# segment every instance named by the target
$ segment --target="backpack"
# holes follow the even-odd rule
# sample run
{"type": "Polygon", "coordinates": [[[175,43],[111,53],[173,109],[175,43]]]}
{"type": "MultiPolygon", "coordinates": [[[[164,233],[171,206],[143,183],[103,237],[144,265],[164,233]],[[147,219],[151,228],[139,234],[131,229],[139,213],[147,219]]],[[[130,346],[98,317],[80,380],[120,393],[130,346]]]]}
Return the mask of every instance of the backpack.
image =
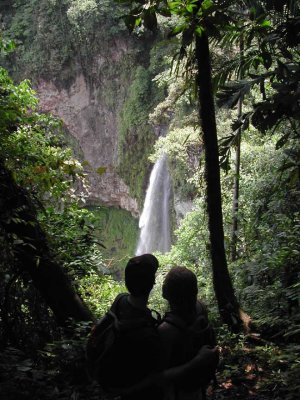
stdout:
{"type": "Polygon", "coordinates": [[[120,294],[115,300],[111,308],[93,328],[88,339],[86,349],[87,369],[91,378],[99,383],[106,392],[117,391],[133,385],[143,379],[150,371],[154,371],[157,366],[159,343],[156,327],[157,324],[154,318],[145,317],[128,319],[118,319],[118,306],[120,302],[128,294],[120,294]]]}
{"type": "MultiPolygon", "coordinates": [[[[199,351],[203,345],[208,345],[214,347],[216,344],[216,339],[214,330],[209,322],[204,306],[202,312],[198,313],[196,318],[191,324],[187,324],[181,317],[171,312],[166,314],[163,320],[164,321],[174,326],[181,331],[181,336],[180,343],[182,347],[179,351],[178,364],[184,364],[192,359],[199,351]]],[[[183,378],[179,379],[176,383],[177,388],[185,392],[191,392],[200,390],[204,391],[208,385],[215,377],[215,368],[208,368],[202,369],[196,369],[191,373],[183,378]]]]}

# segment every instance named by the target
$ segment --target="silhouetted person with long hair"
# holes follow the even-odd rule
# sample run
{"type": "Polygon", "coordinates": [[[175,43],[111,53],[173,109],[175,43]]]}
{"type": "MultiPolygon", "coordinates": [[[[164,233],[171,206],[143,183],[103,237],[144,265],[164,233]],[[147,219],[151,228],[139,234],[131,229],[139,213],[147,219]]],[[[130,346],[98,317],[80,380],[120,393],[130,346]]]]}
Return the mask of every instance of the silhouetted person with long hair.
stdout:
{"type": "Polygon", "coordinates": [[[208,317],[205,305],[197,299],[198,292],[197,279],[195,274],[190,270],[184,267],[174,267],[169,271],[164,280],[162,290],[162,294],[169,304],[170,311],[166,313],[158,329],[162,347],[161,358],[161,364],[162,368],[167,370],[171,368],[182,366],[186,364],[190,367],[187,371],[178,369],[179,373],[169,388],[169,392],[166,397],[182,400],[186,399],[193,400],[201,399],[204,394],[204,389],[209,380],[208,373],[216,367],[217,360],[204,356],[202,361],[195,368],[191,367],[191,362],[200,351],[203,345],[216,346],[214,331],[208,323],[208,317]]]}

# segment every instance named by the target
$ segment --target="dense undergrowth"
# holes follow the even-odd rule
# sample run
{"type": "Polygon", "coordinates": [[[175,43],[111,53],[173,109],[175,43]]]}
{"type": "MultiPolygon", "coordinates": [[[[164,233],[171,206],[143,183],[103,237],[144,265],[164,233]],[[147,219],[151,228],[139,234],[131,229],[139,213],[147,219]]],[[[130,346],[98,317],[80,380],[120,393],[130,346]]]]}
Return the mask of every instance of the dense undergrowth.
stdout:
{"type": "Polygon", "coordinates": [[[138,221],[128,211],[111,207],[89,207],[89,209],[92,213],[92,221],[95,236],[104,246],[101,251],[105,262],[106,267],[105,271],[107,274],[114,275],[116,278],[123,279],[123,275],[122,273],[127,260],[131,255],[135,253],[138,236],[138,221]]]}

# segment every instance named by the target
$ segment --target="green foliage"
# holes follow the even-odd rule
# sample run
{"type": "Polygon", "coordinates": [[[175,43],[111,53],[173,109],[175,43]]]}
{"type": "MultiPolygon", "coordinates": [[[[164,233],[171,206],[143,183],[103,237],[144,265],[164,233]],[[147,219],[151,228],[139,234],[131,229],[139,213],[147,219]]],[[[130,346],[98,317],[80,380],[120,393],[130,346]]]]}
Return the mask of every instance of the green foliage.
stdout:
{"type": "MultiPolygon", "coordinates": [[[[297,308],[299,291],[295,286],[299,269],[299,250],[298,239],[299,233],[298,214],[299,202],[297,185],[289,185],[289,171],[279,172],[286,159],[286,150],[275,150],[277,138],[263,140],[252,132],[252,139],[244,140],[241,148],[242,152],[240,181],[238,247],[239,260],[231,266],[231,272],[235,280],[235,286],[241,302],[260,328],[267,336],[281,331],[288,322],[298,318],[297,308]]],[[[231,198],[228,202],[224,195],[225,230],[225,234],[229,236],[231,220],[231,198]]],[[[231,179],[228,175],[223,181],[226,188],[231,179]]],[[[288,338],[294,341],[296,336],[288,338]]]]}
{"type": "Polygon", "coordinates": [[[14,85],[6,70],[0,67],[0,133],[1,137],[0,148],[0,158],[5,161],[8,168],[13,171],[14,176],[18,183],[29,189],[41,198],[47,196],[56,200],[69,190],[75,179],[83,177],[81,164],[74,158],[70,149],[63,147],[64,140],[61,122],[51,116],[37,113],[38,100],[28,81],[23,81],[18,85],[14,85]]]}
{"type": "MultiPolygon", "coordinates": [[[[234,45],[239,44],[241,51],[222,65],[216,76],[216,82],[219,87],[219,105],[231,107],[235,107],[239,99],[247,97],[252,94],[255,87],[259,88],[260,98],[252,97],[251,109],[244,112],[232,125],[232,133],[222,144],[222,154],[225,159],[231,145],[235,142],[237,134],[240,128],[244,130],[248,128],[250,123],[265,135],[270,130],[281,133],[277,145],[278,149],[288,142],[299,139],[299,96],[298,89],[300,72],[299,67],[299,45],[300,39],[298,26],[299,22],[299,5],[287,2],[280,2],[285,11],[282,15],[274,3],[262,2],[251,8],[250,14],[243,12],[243,17],[236,20],[231,27],[224,28],[227,32],[222,41],[223,46],[230,48],[234,45]]],[[[243,8],[245,12],[250,5],[244,4],[243,8]]],[[[226,168],[228,163],[223,163],[226,168]]]]}
{"type": "MultiPolygon", "coordinates": [[[[237,143],[240,128],[247,132],[243,135],[255,137],[247,143],[248,148],[241,148],[248,153],[242,156],[242,168],[240,177],[241,191],[239,203],[239,263],[230,267],[242,301],[251,314],[270,328],[279,332],[285,323],[284,312],[289,309],[289,318],[297,319],[296,307],[299,301],[296,283],[299,262],[297,208],[300,203],[296,200],[299,187],[299,156],[298,151],[299,127],[298,86],[299,82],[298,53],[299,36],[295,28],[299,23],[299,7],[295,5],[294,10],[286,1],[284,15],[276,15],[277,8],[265,2],[246,3],[237,5],[244,9],[250,8],[249,13],[242,13],[236,4],[223,2],[224,8],[218,9],[222,16],[216,12],[217,3],[208,2],[207,7],[196,3],[171,2],[169,6],[170,11],[181,18],[173,31],[174,36],[182,32],[182,44],[179,59],[186,55],[185,74],[193,77],[193,38],[205,28],[211,38],[216,38],[231,56],[226,63],[221,63],[217,83],[222,84],[228,79],[236,79],[228,84],[220,94],[220,100],[235,108],[240,98],[246,98],[247,106],[240,118],[232,123],[233,134],[228,136],[222,129],[221,160],[227,171],[230,164],[230,151],[237,143]],[[247,279],[253,279],[247,273],[250,264],[253,268],[256,281],[251,285],[247,285],[247,279]],[[264,141],[256,134],[253,126],[265,135],[264,141]],[[270,129],[277,130],[278,134],[270,141],[270,129]],[[217,34],[219,29],[225,34],[221,41],[217,34]],[[236,46],[243,43],[243,50],[239,53],[236,46]],[[295,32],[293,41],[287,32],[295,32]],[[292,290],[294,303],[288,299],[292,290]],[[245,280],[241,284],[240,277],[244,276],[245,280]],[[275,148],[284,150],[275,152],[275,148]],[[262,296],[266,288],[268,293],[262,296]],[[237,80],[241,75],[243,79],[237,80]]],[[[172,262],[177,263],[189,259],[191,255],[204,264],[206,260],[205,253],[197,243],[199,232],[205,221],[203,217],[193,226],[195,215],[191,218],[189,213],[179,229],[186,223],[185,230],[187,240],[178,239],[170,254],[172,262]],[[177,258],[178,251],[181,256],[177,258]]],[[[233,173],[222,177],[225,227],[225,240],[229,250],[232,213],[231,196],[233,173]]],[[[173,116],[168,116],[168,111],[174,112],[174,103],[167,100],[156,109],[155,119],[170,122],[173,116]]],[[[140,8],[135,10],[136,16],[144,6],[141,2],[140,8]]],[[[161,140],[168,150],[167,138],[161,140]]],[[[153,7],[159,13],[159,4],[155,3],[153,7]]],[[[185,169],[189,163],[182,159],[185,169]]],[[[173,148],[175,153],[177,142],[173,148]]],[[[162,73],[160,79],[164,78],[162,73]]]]}
{"type": "Polygon", "coordinates": [[[111,207],[90,207],[89,209],[92,214],[91,221],[93,226],[95,237],[102,243],[104,247],[101,251],[105,260],[106,268],[103,270],[107,273],[111,273],[123,277],[123,271],[127,261],[135,252],[138,235],[138,221],[128,211],[111,207]]]}
{"type": "Polygon", "coordinates": [[[121,8],[115,5],[112,9],[110,0],[97,0],[79,1],[75,0],[51,1],[46,0],[40,1],[32,0],[25,3],[15,1],[10,11],[5,10],[4,28],[5,34],[13,38],[18,45],[17,54],[22,70],[15,70],[15,76],[33,76],[37,78],[58,78],[58,82],[70,82],[75,75],[76,71],[72,60],[76,59],[88,76],[92,74],[90,62],[101,42],[101,46],[111,40],[113,36],[121,33],[125,30],[120,21],[121,8]]]}
{"type": "MultiPolygon", "coordinates": [[[[38,101],[27,80],[15,86],[5,70],[1,68],[0,73],[0,116],[1,114],[0,148],[1,173],[5,173],[4,167],[13,170],[13,176],[16,182],[23,187],[24,194],[31,197],[39,212],[40,223],[47,235],[48,245],[66,271],[73,279],[77,287],[81,288],[81,277],[94,273],[94,280],[100,283],[103,267],[103,258],[88,221],[90,213],[86,210],[79,207],[79,201],[84,199],[73,183],[78,183],[84,188],[84,183],[81,164],[75,159],[71,150],[65,146],[61,122],[50,116],[36,112],[38,101]]],[[[0,241],[2,257],[0,263],[1,322],[0,339],[2,344],[13,343],[19,346],[23,343],[35,347],[43,345],[46,340],[51,340],[56,333],[56,325],[47,306],[31,283],[31,279],[19,268],[13,247],[21,241],[7,230],[6,210],[2,210],[0,221],[0,241]]],[[[22,203],[13,217],[15,223],[22,223],[18,213],[23,211],[22,203]]],[[[23,245],[31,246],[30,242],[23,245]]]]}
{"type": "Polygon", "coordinates": [[[6,70],[0,67],[0,83],[1,87],[0,98],[1,102],[0,127],[2,136],[10,132],[19,121],[20,117],[24,119],[24,123],[28,121],[29,123],[34,118],[29,114],[29,110],[35,110],[37,106],[37,100],[34,92],[31,88],[28,81],[23,81],[17,86],[14,85],[6,70]]]}
{"type": "Polygon", "coordinates": [[[85,340],[88,330],[87,325],[82,323],[77,325],[70,324],[68,333],[73,332],[73,339],[61,330],[54,341],[41,351],[33,352],[28,353],[24,348],[21,350],[14,347],[7,347],[1,354],[0,366],[1,384],[1,396],[6,399],[14,399],[21,398],[25,400],[32,398],[32,396],[37,397],[42,400],[59,399],[67,400],[73,397],[82,396],[88,396],[89,399],[95,400],[100,398],[104,398],[100,389],[90,382],[87,376],[85,368],[84,350],[85,340]]]}
{"type": "Polygon", "coordinates": [[[166,136],[160,138],[156,141],[154,149],[155,151],[154,156],[151,156],[151,160],[157,159],[162,152],[166,153],[168,157],[173,184],[177,196],[183,199],[189,198],[193,198],[195,194],[196,188],[194,181],[195,174],[199,169],[199,160],[201,153],[201,143],[198,132],[191,126],[187,126],[183,128],[174,128],[169,131],[166,136]]]}
{"type": "MultiPolygon", "coordinates": [[[[37,110],[38,100],[28,80],[16,86],[2,67],[0,73],[0,159],[1,173],[5,172],[4,167],[13,171],[13,177],[21,187],[20,191],[31,197],[39,211],[39,222],[47,236],[47,243],[59,263],[72,279],[77,291],[98,317],[100,318],[108,308],[116,294],[124,290],[123,285],[118,283],[111,278],[103,275],[105,268],[100,238],[95,235],[92,222],[98,221],[89,210],[79,206],[85,197],[82,191],[87,191],[81,165],[75,158],[71,149],[67,148],[61,122],[48,115],[39,114],[37,110]]],[[[20,269],[15,256],[14,247],[21,240],[7,231],[6,210],[2,210],[0,217],[0,246],[1,250],[0,271],[0,333],[1,359],[0,363],[1,385],[1,397],[14,399],[19,398],[28,399],[36,396],[40,399],[67,399],[79,396],[87,396],[91,399],[98,399],[102,394],[99,388],[90,382],[86,374],[84,353],[86,336],[91,328],[85,324],[71,324],[63,329],[58,327],[46,303],[32,283],[31,278],[20,269]]],[[[22,223],[18,214],[23,211],[22,204],[13,218],[15,223],[22,223]]],[[[129,236],[129,219],[127,215],[127,230],[124,234],[129,236]]],[[[0,203],[4,203],[0,193],[0,203]]]]}
{"type": "MultiPolygon", "coordinates": [[[[158,104],[150,115],[150,122],[154,125],[158,125],[163,128],[166,133],[160,136],[157,140],[154,147],[154,152],[149,159],[154,162],[164,151],[168,156],[169,165],[176,196],[183,200],[194,198],[197,190],[202,151],[203,146],[199,129],[198,115],[196,110],[195,97],[191,86],[191,82],[187,82],[184,76],[184,67],[180,67],[175,74],[170,57],[164,57],[164,70],[155,76],[154,80],[158,87],[165,90],[165,98],[158,104]]],[[[174,42],[172,48],[178,46],[174,42]]]]}
{"type": "Polygon", "coordinates": [[[79,285],[79,291],[91,309],[98,318],[102,317],[104,314],[108,310],[117,294],[127,291],[126,290],[123,282],[118,282],[109,276],[102,276],[95,272],[89,272],[83,276],[80,280],[79,285]]]}
{"type": "MultiPolygon", "coordinates": [[[[251,137],[245,138],[242,144],[242,154],[240,182],[238,248],[239,260],[229,266],[240,303],[250,313],[258,329],[267,337],[279,334],[282,341],[296,340],[299,334],[298,326],[299,322],[299,285],[297,285],[297,277],[299,273],[299,214],[298,180],[290,179],[289,169],[282,168],[288,161],[290,154],[290,147],[276,151],[277,137],[268,137],[263,139],[251,128],[251,137]],[[284,336],[286,325],[291,325],[290,334],[284,336]]],[[[207,223],[205,209],[205,198],[201,193],[201,180],[193,180],[201,197],[194,200],[194,210],[186,215],[175,232],[176,240],[171,250],[164,258],[167,265],[184,265],[195,270],[200,288],[200,294],[210,305],[215,315],[213,288],[210,268],[207,223]]],[[[231,192],[234,175],[232,171],[222,175],[225,242],[228,252],[230,249],[230,242],[232,203],[231,192]]],[[[218,120],[224,134],[231,128],[229,123],[224,124],[223,117],[218,120]]],[[[171,151],[177,152],[178,141],[171,151]]],[[[187,160],[182,159],[183,162],[187,168],[187,160]]],[[[161,141],[165,142],[169,140],[168,136],[161,141]]],[[[182,158],[184,153],[178,152],[182,158]]]]}
{"type": "Polygon", "coordinates": [[[283,350],[279,351],[277,355],[273,359],[274,364],[271,364],[272,372],[273,373],[267,386],[266,391],[272,384],[273,386],[275,381],[280,383],[279,395],[284,396],[288,400],[295,399],[298,395],[300,387],[299,380],[299,375],[300,371],[299,360],[298,355],[300,350],[299,345],[291,344],[283,350]]]}
{"type": "Polygon", "coordinates": [[[49,242],[70,275],[75,281],[79,280],[87,273],[91,271],[103,272],[104,266],[104,262],[101,250],[101,245],[94,233],[94,228],[90,221],[94,217],[87,209],[79,207],[77,203],[72,202],[70,203],[62,204],[62,208],[58,211],[52,206],[45,208],[43,213],[40,213],[40,221],[44,229],[47,233],[49,242]]]}
{"type": "Polygon", "coordinates": [[[265,342],[257,335],[252,335],[248,336],[231,334],[224,326],[216,328],[218,341],[220,345],[220,360],[217,375],[218,382],[221,383],[215,390],[214,396],[220,396],[232,399],[239,397],[253,397],[276,400],[283,399],[296,399],[299,388],[299,364],[298,356],[299,350],[299,345],[295,343],[286,345],[277,345],[271,342],[265,342]]]}
{"type": "Polygon", "coordinates": [[[37,124],[22,126],[12,133],[2,145],[0,150],[2,154],[7,160],[7,167],[13,171],[14,176],[19,184],[29,189],[34,193],[38,193],[40,197],[45,196],[48,192],[48,197],[51,197],[53,202],[59,200],[63,194],[71,196],[74,191],[71,185],[76,178],[83,176],[81,164],[74,158],[71,149],[61,147],[62,142],[59,137],[58,132],[54,134],[56,121],[46,116],[41,118],[37,124]],[[43,126],[53,126],[52,132],[47,133],[43,130],[43,126]],[[24,160],[24,154],[26,154],[26,158],[24,160]]]}

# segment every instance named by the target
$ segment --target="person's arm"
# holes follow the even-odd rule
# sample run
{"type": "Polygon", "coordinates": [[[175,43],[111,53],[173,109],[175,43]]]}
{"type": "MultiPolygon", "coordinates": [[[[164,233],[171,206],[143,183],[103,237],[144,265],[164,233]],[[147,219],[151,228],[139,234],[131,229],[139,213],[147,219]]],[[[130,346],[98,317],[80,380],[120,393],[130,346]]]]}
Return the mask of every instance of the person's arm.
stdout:
{"type": "Polygon", "coordinates": [[[213,348],[209,346],[203,346],[193,359],[186,363],[182,365],[163,370],[163,371],[149,376],[139,383],[125,390],[124,394],[130,394],[150,386],[156,385],[161,386],[165,386],[173,383],[183,378],[189,374],[196,369],[203,369],[204,372],[208,370],[208,369],[213,370],[217,367],[219,359],[219,351],[217,347],[213,348]]]}
{"type": "Polygon", "coordinates": [[[156,383],[164,385],[171,383],[183,378],[188,375],[196,369],[199,370],[203,369],[204,372],[208,370],[213,370],[217,367],[219,359],[219,352],[217,347],[213,348],[209,346],[203,346],[196,355],[195,357],[185,364],[170,368],[165,370],[156,376],[156,383]]]}
{"type": "Polygon", "coordinates": [[[164,371],[168,368],[171,358],[174,345],[178,339],[180,332],[175,328],[167,323],[163,322],[158,326],[159,344],[159,351],[158,364],[155,370],[147,377],[138,383],[130,387],[125,389],[121,394],[130,394],[144,389],[151,386],[156,385],[163,386],[162,380],[164,371]]]}
{"type": "Polygon", "coordinates": [[[180,340],[181,332],[175,327],[166,322],[162,322],[158,328],[158,332],[160,341],[160,345],[161,349],[159,363],[158,367],[158,371],[164,370],[168,368],[171,362],[172,355],[174,347],[176,347],[176,343],[180,340]]]}
{"type": "MultiPolygon", "coordinates": [[[[179,329],[168,323],[163,323],[158,327],[158,331],[162,348],[161,351],[161,358],[160,369],[158,369],[163,371],[155,376],[158,383],[166,384],[175,382],[179,379],[183,379],[194,371],[196,370],[203,371],[203,376],[207,375],[207,371],[214,371],[218,365],[219,357],[219,350],[215,347],[213,348],[209,345],[204,345],[192,359],[184,364],[174,367],[169,368],[173,350],[174,348],[176,352],[176,345],[181,337],[181,333],[179,329]]],[[[200,305],[203,307],[203,313],[205,310],[203,304],[200,305]]]]}

